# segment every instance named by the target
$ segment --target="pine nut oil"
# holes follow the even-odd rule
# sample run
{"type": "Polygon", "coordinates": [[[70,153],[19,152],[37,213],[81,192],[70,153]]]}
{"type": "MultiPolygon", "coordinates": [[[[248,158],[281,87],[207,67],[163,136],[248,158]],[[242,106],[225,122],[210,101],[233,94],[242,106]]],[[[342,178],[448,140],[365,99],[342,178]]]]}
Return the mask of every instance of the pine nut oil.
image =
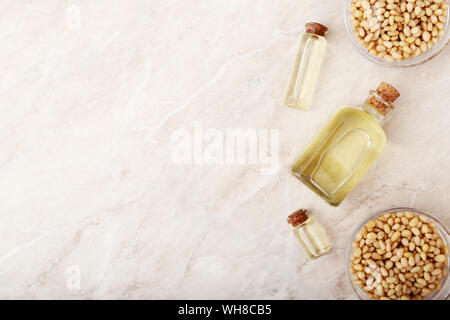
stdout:
{"type": "Polygon", "coordinates": [[[284,102],[286,106],[298,109],[308,110],[311,104],[315,87],[319,74],[326,46],[327,42],[324,36],[328,28],[318,23],[306,23],[306,32],[301,38],[298,52],[287,93],[284,102]]]}
{"type": "Polygon", "coordinates": [[[376,91],[371,91],[371,95],[361,107],[346,106],[337,111],[331,119],[308,146],[292,168],[292,174],[325,200],[332,206],[338,207],[345,198],[374,163],[383,150],[386,144],[386,136],[381,123],[388,111],[392,108],[392,104],[400,95],[397,90],[384,81],[376,91]]]}
{"type": "Polygon", "coordinates": [[[303,250],[306,254],[309,260],[315,259],[323,255],[329,251],[331,247],[331,245],[328,238],[317,221],[308,215],[306,209],[300,209],[288,217],[288,222],[294,227],[293,232],[303,250]]]}

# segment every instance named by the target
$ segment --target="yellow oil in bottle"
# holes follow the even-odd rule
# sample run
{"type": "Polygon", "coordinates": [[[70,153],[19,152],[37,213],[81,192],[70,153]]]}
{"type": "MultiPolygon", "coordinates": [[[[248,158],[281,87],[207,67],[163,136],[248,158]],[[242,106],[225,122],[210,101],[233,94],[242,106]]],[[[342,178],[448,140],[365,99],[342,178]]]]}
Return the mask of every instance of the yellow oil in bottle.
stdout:
{"type": "Polygon", "coordinates": [[[341,109],[337,112],[308,146],[292,168],[292,174],[333,206],[339,206],[340,204],[374,163],[386,145],[386,135],[379,121],[384,116],[379,113],[380,109],[386,111],[381,105],[386,103],[374,92],[376,102],[382,100],[381,104],[369,103],[370,99],[360,108],[348,106],[341,109]],[[374,105],[378,106],[379,110],[374,105]]]}

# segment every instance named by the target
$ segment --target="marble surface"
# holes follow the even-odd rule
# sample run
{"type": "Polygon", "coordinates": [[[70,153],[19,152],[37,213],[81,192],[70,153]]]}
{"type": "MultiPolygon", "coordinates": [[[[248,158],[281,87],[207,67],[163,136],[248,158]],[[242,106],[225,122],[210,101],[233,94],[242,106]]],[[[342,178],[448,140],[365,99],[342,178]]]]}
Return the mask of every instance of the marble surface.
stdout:
{"type": "Polygon", "coordinates": [[[0,2],[0,74],[0,142],[2,146],[0,154],[0,299],[54,299],[356,299],[344,276],[344,250],[352,229],[369,213],[393,206],[412,206],[431,212],[450,226],[449,204],[450,118],[449,114],[450,54],[448,47],[437,59],[422,67],[406,70],[390,70],[370,63],[353,48],[344,31],[342,1],[312,0],[171,0],[66,0],[5,0],[0,2]],[[392,83],[402,94],[385,128],[389,142],[378,162],[339,208],[332,208],[287,173],[289,167],[315,132],[339,106],[360,104],[382,79],[392,83]],[[179,162],[173,150],[181,146],[176,134],[194,135],[199,128],[213,135],[249,130],[272,133],[276,169],[264,172],[262,160],[220,163],[220,159],[179,162]],[[282,107],[283,98],[305,21],[319,21],[329,26],[327,51],[311,111],[304,112],[282,107]],[[299,208],[308,208],[328,233],[334,246],[328,255],[309,263],[286,224],[287,215],[299,208]]]}

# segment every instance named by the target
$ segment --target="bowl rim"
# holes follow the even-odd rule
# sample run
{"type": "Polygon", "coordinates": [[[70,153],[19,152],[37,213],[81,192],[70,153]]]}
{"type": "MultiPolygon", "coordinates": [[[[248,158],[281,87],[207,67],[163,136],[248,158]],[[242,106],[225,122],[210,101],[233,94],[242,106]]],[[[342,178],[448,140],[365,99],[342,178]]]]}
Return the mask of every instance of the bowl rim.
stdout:
{"type": "MultiPolygon", "coordinates": [[[[355,37],[353,27],[351,26],[350,11],[351,4],[355,0],[346,0],[344,7],[344,22],[347,35],[354,48],[362,55],[369,60],[384,67],[393,69],[406,68],[412,68],[424,65],[435,58],[437,56],[446,48],[449,43],[450,37],[450,10],[447,10],[447,20],[444,29],[444,35],[432,49],[421,55],[406,60],[389,62],[382,58],[374,56],[368,52],[366,48],[359,44],[355,37]]],[[[446,0],[449,5],[450,5],[450,1],[446,0]]]]}
{"type": "MultiPolygon", "coordinates": [[[[448,248],[450,244],[450,232],[446,225],[437,217],[425,211],[409,207],[393,207],[386,209],[380,210],[365,217],[352,232],[350,237],[346,244],[344,257],[345,273],[346,278],[354,292],[360,300],[370,300],[365,293],[364,294],[360,288],[355,288],[352,277],[349,270],[350,266],[350,259],[352,252],[352,244],[357,234],[361,229],[364,226],[370,221],[387,213],[393,212],[408,211],[414,214],[424,215],[425,216],[435,223],[443,241],[448,248]]],[[[426,300],[432,300],[437,295],[441,294],[443,296],[438,298],[441,300],[447,300],[450,296],[450,287],[443,294],[446,285],[450,286],[450,274],[447,272],[446,277],[440,280],[443,284],[440,291],[435,291],[426,297],[426,300]]],[[[450,272],[450,263],[446,269],[450,272]]],[[[450,260],[450,256],[446,258],[450,260]]]]}

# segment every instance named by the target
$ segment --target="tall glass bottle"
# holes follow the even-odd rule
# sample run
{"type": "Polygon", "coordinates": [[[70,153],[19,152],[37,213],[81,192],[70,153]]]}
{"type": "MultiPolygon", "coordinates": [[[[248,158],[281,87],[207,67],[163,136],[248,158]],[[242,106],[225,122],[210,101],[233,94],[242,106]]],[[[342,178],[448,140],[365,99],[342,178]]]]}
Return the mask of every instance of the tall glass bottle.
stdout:
{"type": "Polygon", "coordinates": [[[338,206],[373,164],[383,150],[386,144],[386,135],[381,125],[385,116],[393,106],[392,104],[400,95],[397,90],[386,82],[382,82],[376,91],[370,91],[370,97],[360,107],[346,106],[337,111],[331,119],[307,147],[292,169],[292,174],[325,200],[332,206],[338,206]]]}
{"type": "Polygon", "coordinates": [[[306,209],[300,209],[294,213],[289,216],[287,221],[294,227],[293,232],[299,243],[302,248],[307,255],[310,260],[317,258],[321,256],[330,250],[331,246],[330,242],[328,238],[324,232],[319,224],[313,218],[308,216],[306,209]]]}
{"type": "Polygon", "coordinates": [[[327,27],[318,23],[311,22],[306,24],[306,33],[302,36],[301,41],[287,93],[284,102],[286,106],[299,109],[308,110],[310,107],[315,87],[317,81],[325,50],[326,44],[325,34],[328,29],[327,27]]]}

